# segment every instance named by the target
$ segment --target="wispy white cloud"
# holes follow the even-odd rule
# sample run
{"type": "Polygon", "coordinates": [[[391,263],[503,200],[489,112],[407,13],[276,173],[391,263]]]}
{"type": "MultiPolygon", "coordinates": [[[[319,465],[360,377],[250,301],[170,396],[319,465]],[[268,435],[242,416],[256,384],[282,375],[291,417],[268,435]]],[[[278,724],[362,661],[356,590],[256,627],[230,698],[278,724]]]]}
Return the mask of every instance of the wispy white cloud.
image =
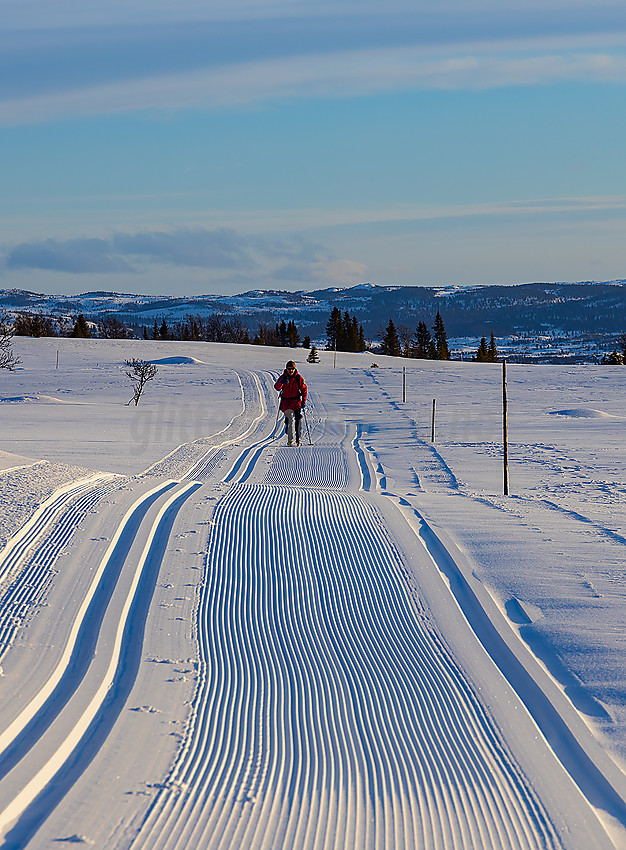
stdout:
{"type": "Polygon", "coordinates": [[[179,73],[125,79],[114,83],[81,87],[78,83],[67,89],[34,96],[6,98],[0,104],[0,125],[11,125],[45,121],[79,115],[123,113],[140,110],[208,109],[258,103],[287,98],[339,97],[410,90],[472,90],[544,84],[567,81],[626,83],[626,39],[618,36],[599,40],[590,38],[521,41],[493,44],[451,45],[444,48],[404,47],[344,51],[265,59],[253,62],[241,62],[179,73]]]}
{"type": "MultiPolygon", "coordinates": [[[[232,233],[231,242],[240,251],[257,251],[264,256],[294,264],[316,262],[329,259],[324,245],[314,242],[305,234],[339,231],[344,228],[357,228],[398,223],[403,224],[487,219],[511,220],[526,218],[539,221],[556,217],[598,221],[607,216],[626,217],[626,195],[599,195],[598,196],[526,199],[466,204],[440,204],[381,206],[372,205],[355,208],[215,209],[201,213],[184,209],[167,213],[172,226],[168,231],[155,221],[162,217],[149,208],[134,210],[112,208],[105,213],[101,211],[32,216],[0,216],[0,225],[4,244],[0,251],[7,259],[20,246],[58,248],[83,240],[85,245],[92,239],[92,246],[101,245],[100,252],[111,252],[117,244],[130,254],[132,245],[136,248],[135,256],[146,263],[161,256],[161,261],[181,264],[182,259],[198,258],[199,249],[208,251],[207,242],[217,241],[217,233],[232,233]],[[33,238],[42,232],[48,235],[48,239],[33,238]],[[162,233],[163,238],[158,249],[154,246],[162,233]]],[[[220,250],[228,250],[223,243],[220,250]]]]}

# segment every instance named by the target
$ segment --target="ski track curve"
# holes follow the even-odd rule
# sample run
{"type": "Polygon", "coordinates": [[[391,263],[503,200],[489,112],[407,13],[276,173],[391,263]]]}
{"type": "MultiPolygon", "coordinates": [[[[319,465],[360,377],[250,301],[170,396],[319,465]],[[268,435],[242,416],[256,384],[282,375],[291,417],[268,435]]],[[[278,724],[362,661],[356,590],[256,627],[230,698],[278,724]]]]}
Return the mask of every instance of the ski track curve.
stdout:
{"type": "MultiPolygon", "coordinates": [[[[63,655],[48,681],[3,736],[3,747],[8,750],[15,739],[22,750],[11,759],[20,778],[17,793],[3,794],[0,783],[0,834],[4,836],[6,847],[23,847],[95,755],[123,706],[137,671],[147,608],[169,536],[172,521],[180,506],[190,493],[202,485],[197,481],[171,487],[177,482],[167,482],[158,486],[135,502],[123,518],[95,577],[75,622],[63,655]],[[119,582],[116,577],[104,602],[105,612],[90,614],[91,604],[111,564],[117,561],[128,561],[128,578],[121,593],[117,593],[119,582]],[[95,619],[95,650],[90,658],[76,661],[76,649],[83,634],[82,627],[91,617],[95,619]],[[38,728],[32,736],[20,734],[41,711],[47,712],[46,725],[56,734],[45,737],[38,728]],[[144,544],[138,561],[128,557],[131,539],[120,543],[127,532],[144,544]],[[68,695],[62,687],[65,670],[77,679],[68,695]],[[148,503],[154,504],[159,513],[148,522],[142,523],[148,503]],[[98,635],[101,615],[109,619],[109,625],[98,635]],[[62,712],[69,702],[67,720],[62,712]],[[142,536],[136,533],[145,525],[142,536]]],[[[6,778],[10,788],[16,786],[10,771],[6,778]]]]}
{"type": "Polygon", "coordinates": [[[42,597],[52,576],[51,570],[59,554],[89,512],[94,509],[103,497],[118,486],[117,480],[108,480],[103,483],[88,482],[63,488],[48,499],[35,513],[18,534],[11,538],[4,550],[0,562],[0,585],[4,585],[0,598],[0,662],[12,643],[27,614],[42,597]]]}
{"type": "MultiPolygon", "coordinates": [[[[104,740],[132,684],[138,663],[137,636],[142,626],[136,623],[136,598],[151,596],[151,587],[167,545],[170,524],[185,496],[200,487],[227,457],[225,449],[255,434],[268,417],[269,376],[245,372],[241,380],[242,409],[217,436],[177,449],[146,472],[153,476],[159,466],[165,471],[174,457],[179,467],[189,459],[194,461],[178,483],[170,477],[139,497],[122,518],[75,617],[61,656],[44,682],[0,735],[0,833],[10,836],[3,846],[24,846],[37,823],[41,823],[79,775],[104,740]],[[15,787],[11,775],[16,769],[23,777],[21,789],[8,795],[1,788],[3,778],[15,787]],[[77,719],[64,730],[65,739],[57,746],[52,735],[55,728],[64,729],[64,717],[72,711],[77,719]],[[164,503],[150,528],[147,520],[149,507],[164,499],[164,503]],[[134,577],[126,596],[119,596],[123,571],[134,577]],[[109,622],[108,633],[116,629],[112,646],[100,635],[105,617],[109,622]],[[148,536],[137,566],[130,550],[148,536]],[[103,659],[109,658],[107,669],[102,669],[103,659]]],[[[4,585],[0,615],[0,653],[7,651],[29,612],[45,595],[54,574],[54,564],[80,523],[107,493],[119,486],[120,476],[105,475],[57,490],[35,513],[21,531],[10,540],[0,557],[0,584],[4,585]]]]}
{"type": "MultiPolygon", "coordinates": [[[[206,564],[206,577],[198,612],[199,679],[186,736],[167,782],[158,794],[132,845],[133,850],[163,850],[247,848],[424,848],[428,850],[524,850],[562,847],[550,819],[478,697],[422,608],[416,588],[377,511],[364,494],[347,491],[348,466],[339,446],[278,449],[262,484],[238,480],[216,506],[206,564]]],[[[365,456],[358,459],[362,484],[373,484],[365,456]]]]}
{"type": "MultiPolygon", "coordinates": [[[[123,517],[96,571],[71,627],[61,655],[56,665],[38,691],[18,715],[0,734],[0,780],[7,774],[12,762],[18,761],[28,749],[29,742],[21,740],[18,753],[11,760],[7,753],[27,726],[38,716],[45,705],[49,702],[48,718],[44,725],[50,726],[50,716],[54,717],[60,712],[80,683],[89,667],[91,646],[95,643],[102,619],[118,579],[121,566],[127,557],[140,525],[150,504],[174,486],[176,482],[168,480],[139,497],[123,517]],[[63,682],[67,675],[70,681],[63,682]]],[[[59,528],[54,528],[51,540],[46,540],[42,548],[55,548],[54,539],[59,528]]],[[[35,552],[34,563],[39,560],[35,552]]]]}

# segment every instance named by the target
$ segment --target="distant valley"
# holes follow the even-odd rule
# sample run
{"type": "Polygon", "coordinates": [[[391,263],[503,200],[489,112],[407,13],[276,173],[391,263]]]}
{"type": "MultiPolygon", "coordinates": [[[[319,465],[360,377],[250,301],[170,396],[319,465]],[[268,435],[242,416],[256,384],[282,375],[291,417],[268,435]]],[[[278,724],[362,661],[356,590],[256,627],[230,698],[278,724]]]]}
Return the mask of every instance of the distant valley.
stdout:
{"type": "Polygon", "coordinates": [[[494,332],[501,351],[512,359],[560,362],[595,361],[615,346],[617,338],[626,331],[626,279],[608,282],[534,283],[512,286],[442,287],[380,286],[371,284],[296,292],[255,290],[232,296],[207,295],[187,297],[88,292],[77,296],[51,296],[20,290],[0,290],[0,309],[7,314],[36,313],[52,317],[75,317],[80,314],[97,323],[99,318],[112,315],[133,329],[136,336],[165,319],[169,324],[190,315],[210,316],[216,314],[240,320],[254,334],[261,323],[267,325],[283,320],[295,322],[302,336],[309,335],[313,341],[323,342],[329,313],[336,307],[357,317],[368,340],[375,344],[390,318],[400,328],[414,330],[420,320],[431,326],[438,309],[442,315],[454,357],[469,356],[481,336],[494,332]]]}

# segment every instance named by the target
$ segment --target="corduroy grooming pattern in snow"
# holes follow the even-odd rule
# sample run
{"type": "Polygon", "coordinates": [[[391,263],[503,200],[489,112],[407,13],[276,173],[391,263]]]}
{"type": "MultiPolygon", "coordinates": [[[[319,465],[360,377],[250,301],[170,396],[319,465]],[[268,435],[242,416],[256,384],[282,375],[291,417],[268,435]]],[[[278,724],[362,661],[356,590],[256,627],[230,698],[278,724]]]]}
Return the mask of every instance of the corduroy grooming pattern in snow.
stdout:
{"type": "Polygon", "coordinates": [[[65,489],[54,495],[45,502],[5,549],[0,560],[0,583],[5,584],[0,595],[0,661],[12,644],[16,634],[32,608],[42,598],[52,578],[54,565],[59,554],[71,538],[80,523],[108,492],[116,488],[117,483],[109,481],[102,484],[85,483],[65,489]]]}
{"type": "Polygon", "coordinates": [[[548,817],[496,728],[419,603],[417,591],[375,508],[359,495],[329,490],[236,484],[216,508],[208,555],[206,581],[199,609],[200,677],[187,736],[168,781],[157,797],[132,847],[154,850],[269,848],[395,848],[423,848],[427,850],[524,850],[561,847],[548,817]]]}
{"type": "Polygon", "coordinates": [[[275,453],[273,462],[265,476],[264,483],[279,485],[318,487],[338,489],[347,487],[349,477],[349,471],[344,451],[338,446],[312,446],[304,445],[300,447],[282,448],[275,453]]]}

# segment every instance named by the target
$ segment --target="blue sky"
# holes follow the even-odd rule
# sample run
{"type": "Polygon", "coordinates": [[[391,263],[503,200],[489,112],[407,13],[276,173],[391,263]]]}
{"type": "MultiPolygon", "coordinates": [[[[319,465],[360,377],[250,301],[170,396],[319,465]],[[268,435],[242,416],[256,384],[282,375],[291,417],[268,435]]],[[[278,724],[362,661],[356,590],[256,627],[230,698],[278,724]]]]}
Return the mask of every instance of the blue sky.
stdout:
{"type": "Polygon", "coordinates": [[[61,294],[96,290],[180,294],[241,292],[250,289],[306,289],[369,282],[397,285],[462,285],[626,278],[626,5],[580,0],[390,0],[383,4],[369,0],[264,0],[81,0],[3,0],[0,64],[0,286],[61,294]]]}

